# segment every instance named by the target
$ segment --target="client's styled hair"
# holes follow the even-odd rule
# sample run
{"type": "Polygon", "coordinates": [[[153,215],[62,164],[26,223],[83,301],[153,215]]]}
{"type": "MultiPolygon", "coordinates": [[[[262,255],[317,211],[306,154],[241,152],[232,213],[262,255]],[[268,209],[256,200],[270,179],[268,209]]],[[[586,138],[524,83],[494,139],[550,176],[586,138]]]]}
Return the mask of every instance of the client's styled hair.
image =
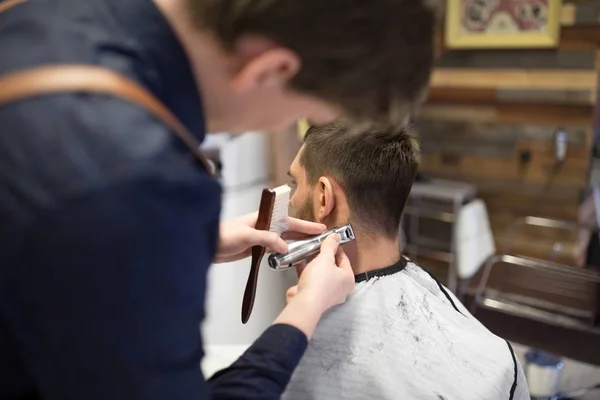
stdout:
{"type": "Polygon", "coordinates": [[[338,122],[324,126],[314,126],[309,129],[304,137],[305,145],[299,161],[306,170],[308,182],[312,185],[316,183],[321,176],[331,176],[340,184],[348,200],[350,209],[357,223],[366,228],[385,233],[390,237],[395,237],[398,233],[401,217],[420,163],[420,149],[412,127],[408,126],[401,129],[352,127],[338,122]]]}

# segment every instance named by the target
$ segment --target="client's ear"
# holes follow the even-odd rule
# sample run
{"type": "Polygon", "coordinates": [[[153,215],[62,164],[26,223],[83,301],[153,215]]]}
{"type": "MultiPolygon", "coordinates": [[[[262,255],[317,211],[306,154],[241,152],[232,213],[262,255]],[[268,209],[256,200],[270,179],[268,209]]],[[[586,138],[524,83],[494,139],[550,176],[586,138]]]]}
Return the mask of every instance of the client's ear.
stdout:
{"type": "Polygon", "coordinates": [[[318,208],[317,210],[317,220],[322,223],[326,218],[330,216],[336,205],[336,201],[332,183],[330,179],[326,177],[321,177],[317,184],[317,192],[318,196],[317,203],[318,208]]]}

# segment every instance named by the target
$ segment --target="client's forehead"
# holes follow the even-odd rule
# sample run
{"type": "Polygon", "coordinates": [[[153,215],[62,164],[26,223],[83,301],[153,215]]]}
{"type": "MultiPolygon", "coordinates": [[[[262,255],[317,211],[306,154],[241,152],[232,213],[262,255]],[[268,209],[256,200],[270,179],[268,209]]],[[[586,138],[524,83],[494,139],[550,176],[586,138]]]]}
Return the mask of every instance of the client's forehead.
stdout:
{"type": "Polygon", "coordinates": [[[304,150],[305,146],[303,145],[300,150],[299,150],[290,167],[290,175],[295,176],[293,177],[298,177],[300,173],[304,170],[304,167],[300,161],[300,159],[304,150]]]}

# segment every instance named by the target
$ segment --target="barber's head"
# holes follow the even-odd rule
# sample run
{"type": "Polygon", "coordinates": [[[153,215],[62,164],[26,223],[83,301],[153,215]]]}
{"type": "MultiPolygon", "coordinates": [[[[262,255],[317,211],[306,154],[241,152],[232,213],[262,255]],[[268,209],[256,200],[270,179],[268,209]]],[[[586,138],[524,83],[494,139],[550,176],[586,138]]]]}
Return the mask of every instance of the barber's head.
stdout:
{"type": "Polygon", "coordinates": [[[292,164],[289,172],[294,190],[291,200],[291,213],[298,218],[325,223],[329,227],[340,225],[350,221],[355,228],[378,235],[384,235],[391,238],[397,236],[402,213],[418,169],[420,157],[419,145],[410,128],[392,129],[351,127],[340,123],[334,123],[324,126],[312,126],[305,135],[305,142],[292,164]]]}
{"type": "Polygon", "coordinates": [[[277,129],[286,128],[303,115],[316,123],[329,123],[342,114],[359,119],[402,120],[407,112],[423,95],[430,76],[434,57],[435,6],[442,0],[347,0],[340,2],[321,0],[187,0],[196,26],[211,32],[232,60],[220,69],[227,72],[229,83],[223,90],[230,91],[229,104],[237,103],[237,116],[259,129],[277,129]]]}

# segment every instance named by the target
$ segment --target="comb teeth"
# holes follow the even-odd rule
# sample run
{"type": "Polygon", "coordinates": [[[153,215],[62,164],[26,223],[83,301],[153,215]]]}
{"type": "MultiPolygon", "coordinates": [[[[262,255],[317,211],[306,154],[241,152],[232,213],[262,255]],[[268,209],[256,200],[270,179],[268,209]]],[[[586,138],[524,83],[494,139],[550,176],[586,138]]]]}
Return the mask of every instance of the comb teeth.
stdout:
{"type": "Polygon", "coordinates": [[[279,235],[288,230],[287,217],[288,217],[291,188],[287,185],[283,185],[274,189],[275,199],[269,230],[278,234],[279,235]]]}

